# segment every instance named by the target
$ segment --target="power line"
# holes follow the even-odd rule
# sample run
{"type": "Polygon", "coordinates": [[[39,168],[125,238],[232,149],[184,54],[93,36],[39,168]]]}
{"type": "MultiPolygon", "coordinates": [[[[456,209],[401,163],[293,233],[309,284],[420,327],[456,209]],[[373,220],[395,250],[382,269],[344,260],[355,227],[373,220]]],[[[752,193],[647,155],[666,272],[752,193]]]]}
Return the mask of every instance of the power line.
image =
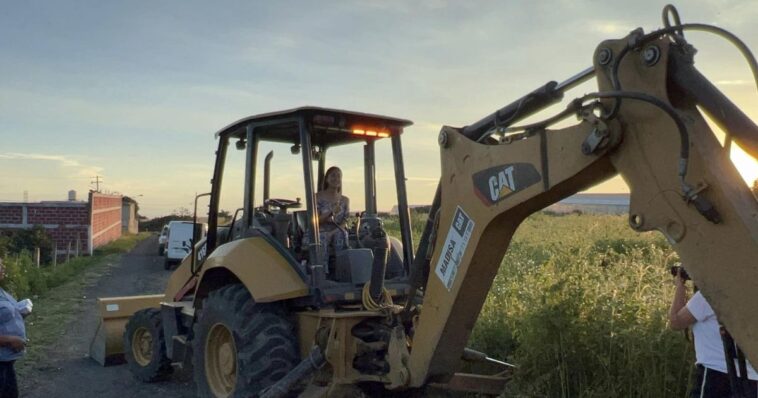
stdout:
{"type": "Polygon", "coordinates": [[[96,188],[95,190],[96,192],[100,192],[100,184],[102,181],[102,177],[98,175],[95,176],[91,178],[95,179],[91,181],[91,184],[96,184],[96,188]]]}

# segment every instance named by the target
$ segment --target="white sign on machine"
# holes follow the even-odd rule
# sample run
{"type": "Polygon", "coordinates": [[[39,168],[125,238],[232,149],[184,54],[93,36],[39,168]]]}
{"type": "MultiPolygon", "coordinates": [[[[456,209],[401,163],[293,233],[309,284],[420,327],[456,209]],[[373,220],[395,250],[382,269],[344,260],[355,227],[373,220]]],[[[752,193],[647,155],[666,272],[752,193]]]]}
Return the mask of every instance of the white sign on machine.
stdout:
{"type": "Polygon", "coordinates": [[[454,215],[452,223],[445,240],[443,251],[435,268],[435,272],[447,289],[451,291],[459,267],[464,253],[469,242],[474,226],[473,220],[458,206],[454,215]]]}

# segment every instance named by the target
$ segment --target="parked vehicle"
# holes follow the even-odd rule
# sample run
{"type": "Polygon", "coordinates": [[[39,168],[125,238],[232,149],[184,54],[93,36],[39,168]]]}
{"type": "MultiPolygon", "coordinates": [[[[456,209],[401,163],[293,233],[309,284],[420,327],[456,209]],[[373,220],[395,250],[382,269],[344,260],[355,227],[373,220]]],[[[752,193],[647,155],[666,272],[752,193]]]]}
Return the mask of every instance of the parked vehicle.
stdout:
{"type": "Polygon", "coordinates": [[[190,221],[171,221],[168,225],[168,232],[165,247],[165,253],[164,268],[168,270],[175,264],[179,264],[184,257],[190,253],[193,242],[193,225],[195,225],[197,241],[204,238],[207,232],[207,224],[194,224],[190,221]]]}
{"type": "Polygon", "coordinates": [[[167,224],[162,227],[162,229],[158,239],[158,254],[162,256],[165,252],[168,235],[169,228],[168,224],[167,224]]]}

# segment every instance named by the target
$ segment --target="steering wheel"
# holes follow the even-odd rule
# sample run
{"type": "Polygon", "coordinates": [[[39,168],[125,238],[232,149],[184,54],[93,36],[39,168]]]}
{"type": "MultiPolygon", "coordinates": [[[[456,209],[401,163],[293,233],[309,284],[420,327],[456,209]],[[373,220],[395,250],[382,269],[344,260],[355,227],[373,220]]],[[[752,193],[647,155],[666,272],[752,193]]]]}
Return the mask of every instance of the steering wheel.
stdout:
{"type": "Polygon", "coordinates": [[[270,198],[264,201],[264,206],[272,206],[280,209],[282,213],[286,213],[287,209],[296,209],[302,207],[302,204],[299,199],[297,200],[293,200],[277,198],[270,198]]]}

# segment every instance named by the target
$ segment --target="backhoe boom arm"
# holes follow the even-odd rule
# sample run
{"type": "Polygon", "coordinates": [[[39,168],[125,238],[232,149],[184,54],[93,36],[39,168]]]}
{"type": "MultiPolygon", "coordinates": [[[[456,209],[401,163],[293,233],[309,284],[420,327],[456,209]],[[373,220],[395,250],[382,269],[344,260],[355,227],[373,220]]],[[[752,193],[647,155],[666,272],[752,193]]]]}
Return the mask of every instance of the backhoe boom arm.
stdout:
{"type": "MultiPolygon", "coordinates": [[[[457,368],[466,343],[515,230],[527,216],[577,192],[620,174],[631,190],[629,226],[638,231],[657,230],[664,234],[722,321],[753,363],[758,363],[758,292],[755,288],[758,271],[758,204],[696,107],[698,100],[682,90],[668,90],[672,72],[668,56],[681,49],[666,38],[650,42],[659,50],[660,58],[652,65],[642,52],[629,52],[618,65],[618,85],[614,86],[609,76],[613,68],[596,60],[594,66],[600,93],[627,93],[612,118],[595,117],[589,107],[576,108],[583,120],[578,125],[558,130],[532,129],[514,138],[500,138],[499,145],[486,145],[469,140],[460,129],[444,127],[440,134],[442,173],[438,222],[419,321],[415,330],[409,365],[412,386],[421,386],[430,381],[445,382],[457,368]],[[655,105],[643,99],[653,97],[663,104],[655,105]],[[676,117],[686,131],[677,128],[676,117]],[[664,113],[665,105],[676,111],[664,113]]],[[[596,51],[618,55],[630,41],[626,39],[603,42],[596,51]]],[[[604,109],[611,109],[616,99],[598,94],[604,109]]],[[[756,139],[754,130],[737,138],[748,146],[756,139]]]]}

